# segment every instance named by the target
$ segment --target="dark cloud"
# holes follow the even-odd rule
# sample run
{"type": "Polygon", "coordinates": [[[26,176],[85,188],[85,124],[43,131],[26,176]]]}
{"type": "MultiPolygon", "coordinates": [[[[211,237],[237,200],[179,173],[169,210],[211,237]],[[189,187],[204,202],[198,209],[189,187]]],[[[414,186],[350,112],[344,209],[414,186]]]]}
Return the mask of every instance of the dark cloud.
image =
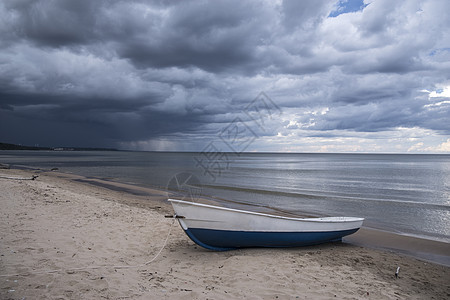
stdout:
{"type": "Polygon", "coordinates": [[[313,29],[318,26],[323,19],[327,17],[333,7],[333,1],[322,0],[318,1],[305,1],[287,0],[282,2],[282,18],[281,20],[286,29],[287,32],[292,32],[299,28],[304,29],[313,29]]]}
{"type": "Polygon", "coordinates": [[[176,6],[172,6],[163,18],[156,24],[149,22],[147,29],[136,35],[123,37],[117,49],[119,55],[131,60],[137,68],[152,67],[158,68],[175,67],[196,67],[214,73],[225,71],[233,71],[248,72],[245,68],[250,68],[255,58],[257,48],[261,43],[262,38],[268,36],[269,28],[267,22],[270,14],[254,3],[242,1],[217,1],[212,5],[202,2],[181,2],[176,6]]]}
{"type": "Polygon", "coordinates": [[[449,8],[447,1],[421,1],[399,2],[380,0],[364,3],[360,1],[283,1],[279,3],[268,1],[63,1],[11,1],[0,2],[0,141],[31,144],[95,146],[152,148],[163,143],[165,149],[201,150],[205,141],[216,139],[221,130],[237,118],[242,118],[260,137],[253,150],[267,149],[268,145],[288,143],[281,138],[289,136],[336,138],[352,136],[367,139],[369,133],[378,139],[383,131],[387,138],[405,132],[405,144],[413,129],[436,137],[450,134],[447,120],[450,115],[449,96],[431,97],[432,92],[450,86],[449,57],[450,20],[445,13],[449,8]],[[245,113],[246,107],[261,91],[265,91],[280,107],[283,113],[259,127],[245,113]]]}
{"type": "Polygon", "coordinates": [[[63,0],[61,1],[6,1],[4,5],[7,13],[13,16],[14,22],[11,27],[12,31],[20,38],[25,38],[42,46],[56,47],[68,45],[76,45],[86,43],[94,38],[96,26],[95,11],[100,8],[100,1],[77,1],[63,0]]]}

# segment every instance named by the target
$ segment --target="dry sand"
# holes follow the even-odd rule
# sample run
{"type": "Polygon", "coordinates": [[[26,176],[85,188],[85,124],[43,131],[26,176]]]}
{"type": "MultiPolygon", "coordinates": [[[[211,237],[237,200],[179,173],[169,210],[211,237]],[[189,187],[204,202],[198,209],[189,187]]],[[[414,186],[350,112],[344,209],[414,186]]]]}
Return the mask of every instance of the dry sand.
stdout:
{"type": "MultiPolygon", "coordinates": [[[[0,299],[242,299],[450,299],[450,267],[434,264],[389,251],[376,250],[347,243],[336,243],[310,247],[279,249],[246,249],[224,252],[212,252],[196,246],[173,220],[164,218],[164,214],[173,212],[165,200],[165,192],[141,188],[132,188],[118,184],[112,189],[108,186],[96,186],[88,183],[99,183],[100,181],[53,173],[40,173],[36,180],[16,180],[3,177],[30,177],[34,172],[17,170],[0,170],[0,299]],[[400,266],[399,279],[393,275],[400,266]],[[166,247],[162,249],[169,232],[166,247]],[[161,254],[152,261],[161,249],[161,254]]],[[[448,249],[448,243],[442,249],[448,249]]]]}

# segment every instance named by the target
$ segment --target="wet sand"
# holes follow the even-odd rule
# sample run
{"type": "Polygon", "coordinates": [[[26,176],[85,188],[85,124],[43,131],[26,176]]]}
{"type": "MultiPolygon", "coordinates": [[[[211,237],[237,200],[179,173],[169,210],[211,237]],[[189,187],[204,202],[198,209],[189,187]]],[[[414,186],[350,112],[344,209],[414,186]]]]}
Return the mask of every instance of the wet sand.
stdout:
{"type": "Polygon", "coordinates": [[[333,243],[310,247],[278,249],[245,249],[223,252],[213,252],[197,247],[174,221],[163,216],[172,212],[164,191],[155,190],[72,175],[18,170],[0,170],[0,287],[0,299],[123,299],[127,298],[136,299],[235,299],[239,298],[262,299],[432,299],[448,299],[450,295],[450,267],[410,257],[423,252],[426,259],[435,256],[442,262],[450,255],[448,244],[401,236],[365,229],[345,239],[343,243],[333,243]],[[35,180],[21,180],[4,178],[30,178],[34,173],[40,176],[35,180]],[[399,278],[393,276],[400,266],[399,278]]]}
{"type": "Polygon", "coordinates": [[[400,253],[411,256],[416,258],[450,267],[450,244],[443,242],[396,234],[379,230],[368,228],[361,228],[358,232],[345,238],[345,242],[351,243],[351,244],[400,253]]]}

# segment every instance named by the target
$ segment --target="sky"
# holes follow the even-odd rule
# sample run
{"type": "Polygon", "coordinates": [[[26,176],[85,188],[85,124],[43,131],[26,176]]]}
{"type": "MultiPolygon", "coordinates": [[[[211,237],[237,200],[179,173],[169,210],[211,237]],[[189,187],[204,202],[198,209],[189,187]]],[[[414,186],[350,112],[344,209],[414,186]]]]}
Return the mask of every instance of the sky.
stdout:
{"type": "Polygon", "coordinates": [[[106,147],[130,150],[159,151],[214,151],[407,153],[450,153],[450,2],[445,0],[415,1],[368,0],[264,1],[180,1],[2,0],[0,4],[0,142],[55,147],[106,147]]]}

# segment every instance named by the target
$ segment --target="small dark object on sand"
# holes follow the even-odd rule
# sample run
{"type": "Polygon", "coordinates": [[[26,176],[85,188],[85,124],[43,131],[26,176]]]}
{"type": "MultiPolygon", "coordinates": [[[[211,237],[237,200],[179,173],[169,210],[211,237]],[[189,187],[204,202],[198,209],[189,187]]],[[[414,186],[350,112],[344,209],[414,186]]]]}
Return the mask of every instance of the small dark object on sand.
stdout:
{"type": "Polygon", "coordinates": [[[10,169],[10,165],[8,164],[6,164],[0,163],[0,169],[10,169]]]}
{"type": "Polygon", "coordinates": [[[60,169],[56,167],[55,167],[50,169],[52,170],[50,171],[56,171],[60,169]]]}

